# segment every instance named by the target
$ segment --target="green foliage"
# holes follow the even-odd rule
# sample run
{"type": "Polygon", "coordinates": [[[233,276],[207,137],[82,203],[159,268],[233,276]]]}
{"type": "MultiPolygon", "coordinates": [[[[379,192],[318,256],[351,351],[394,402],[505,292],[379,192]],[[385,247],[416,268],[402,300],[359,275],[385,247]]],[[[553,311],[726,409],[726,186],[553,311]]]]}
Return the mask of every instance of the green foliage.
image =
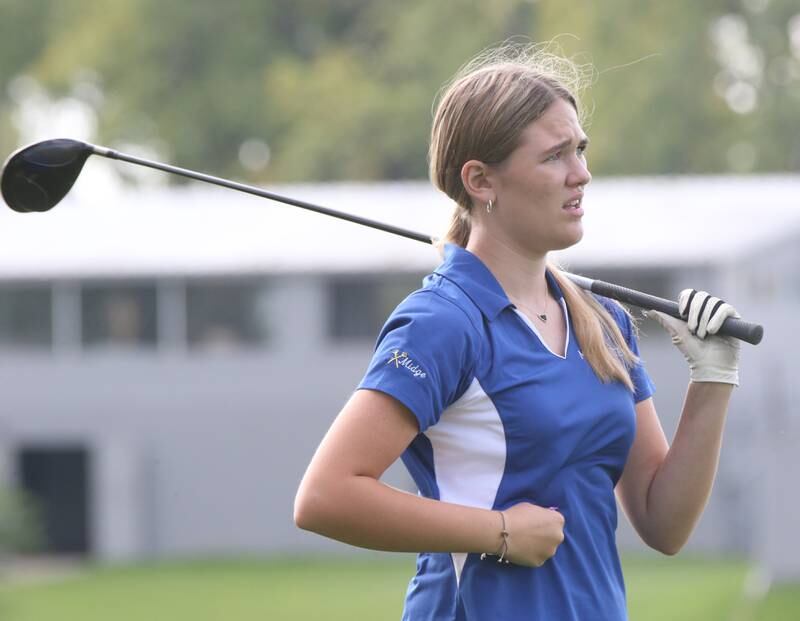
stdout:
{"type": "MultiPolygon", "coordinates": [[[[642,3],[636,0],[578,0],[566,3],[555,0],[442,1],[339,0],[330,4],[309,0],[163,2],[155,0],[0,0],[0,84],[6,87],[16,75],[33,74],[55,96],[71,95],[80,76],[96,75],[105,97],[93,102],[98,114],[100,143],[149,143],[177,164],[258,181],[403,178],[424,178],[431,104],[441,85],[467,60],[486,47],[512,37],[541,41],[556,38],[566,53],[594,62],[597,78],[588,98],[593,107],[590,161],[595,174],[649,174],[796,169],[800,164],[800,133],[794,129],[800,94],[800,33],[792,49],[788,24],[800,13],[795,0],[642,3]],[[266,169],[248,170],[238,160],[239,148],[250,138],[268,143],[272,158],[266,169]],[[729,34],[743,31],[745,47],[720,51],[713,34],[726,14],[729,34]],[[745,98],[756,92],[756,106],[735,112],[725,100],[737,92],[745,98]],[[742,75],[736,61],[749,53],[758,71],[742,75]]],[[[0,148],[7,152],[18,145],[11,121],[12,102],[6,88],[0,91],[0,148]]]]}
{"type": "Polygon", "coordinates": [[[41,543],[42,529],[40,517],[35,502],[28,496],[21,492],[0,487],[0,553],[24,553],[36,551],[41,543]]]}
{"type": "Polygon", "coordinates": [[[566,4],[542,2],[542,39],[564,32],[574,32],[578,38],[561,37],[565,50],[593,61],[598,74],[591,95],[595,108],[591,130],[593,139],[591,159],[595,171],[612,174],[630,174],[786,170],[797,169],[800,158],[800,133],[790,130],[789,111],[800,104],[800,48],[792,61],[786,24],[800,9],[790,1],[733,3],[723,0],[694,4],[682,2],[641,3],[634,0],[610,0],[600,3],[582,0],[566,4]],[[724,101],[721,84],[740,79],[742,67],[731,75],[726,66],[748,66],[748,61],[753,63],[755,75],[745,80],[753,84],[758,95],[756,108],[748,112],[735,112],[724,101]],[[744,27],[742,41],[729,32],[725,38],[732,42],[720,53],[713,34],[725,17],[744,27]],[[751,165],[739,166],[732,158],[731,149],[739,144],[751,145],[756,156],[751,165]],[[786,71],[795,75],[780,84],[772,76],[776,59],[787,61],[786,71]],[[766,8],[757,14],[742,7],[760,4],[766,8]]]}
{"type": "Polygon", "coordinates": [[[635,0],[612,0],[602,3],[576,2],[556,8],[551,2],[543,4],[550,9],[542,14],[543,24],[551,33],[571,32],[570,26],[574,24],[579,38],[561,37],[566,52],[580,55],[595,64],[596,80],[590,94],[593,112],[590,132],[592,139],[590,162],[595,172],[611,174],[637,174],[692,171],[715,172],[724,169],[725,161],[719,155],[718,133],[725,123],[726,111],[715,105],[710,89],[714,71],[712,59],[703,53],[706,42],[711,2],[694,8],[686,3],[642,3],[635,0]]]}

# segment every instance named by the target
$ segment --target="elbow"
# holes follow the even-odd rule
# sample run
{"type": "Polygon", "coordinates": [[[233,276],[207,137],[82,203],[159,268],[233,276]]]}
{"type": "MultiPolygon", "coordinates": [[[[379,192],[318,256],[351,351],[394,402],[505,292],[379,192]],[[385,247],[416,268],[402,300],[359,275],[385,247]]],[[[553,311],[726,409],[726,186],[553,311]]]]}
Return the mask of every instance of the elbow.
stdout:
{"type": "Polygon", "coordinates": [[[668,545],[664,546],[654,547],[657,551],[664,555],[669,556],[675,556],[682,549],[683,545],[668,545]]]}
{"type": "Polygon", "coordinates": [[[299,494],[298,494],[295,499],[293,511],[293,520],[296,527],[303,530],[310,530],[310,516],[309,507],[303,498],[302,500],[299,494]]]}
{"type": "Polygon", "coordinates": [[[296,495],[293,510],[293,517],[295,525],[300,529],[324,535],[325,527],[332,520],[331,512],[332,508],[331,501],[330,486],[318,481],[304,479],[301,484],[296,495]]]}
{"type": "Polygon", "coordinates": [[[643,542],[650,548],[666,556],[675,556],[680,552],[688,541],[690,533],[683,532],[679,529],[665,525],[660,525],[660,527],[640,528],[636,529],[643,542]]]}
{"type": "Polygon", "coordinates": [[[318,494],[312,489],[308,489],[308,485],[301,485],[295,498],[293,512],[293,519],[296,526],[303,530],[312,531],[316,530],[315,526],[319,521],[319,501],[318,494]]]}
{"type": "Polygon", "coordinates": [[[666,556],[675,556],[680,552],[686,543],[686,539],[676,539],[674,540],[665,539],[657,541],[648,541],[648,546],[666,556]]]}

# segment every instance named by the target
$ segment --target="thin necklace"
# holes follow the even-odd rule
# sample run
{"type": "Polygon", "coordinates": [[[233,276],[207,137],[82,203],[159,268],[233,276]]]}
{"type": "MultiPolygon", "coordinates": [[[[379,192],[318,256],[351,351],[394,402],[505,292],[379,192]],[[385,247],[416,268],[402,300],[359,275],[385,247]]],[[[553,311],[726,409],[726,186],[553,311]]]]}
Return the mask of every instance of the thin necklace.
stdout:
{"type": "Polygon", "coordinates": [[[545,302],[543,312],[538,313],[532,308],[524,304],[518,303],[517,306],[521,306],[526,309],[530,311],[540,320],[544,323],[547,323],[548,318],[547,313],[547,306],[549,298],[549,295],[546,295],[545,302]]]}

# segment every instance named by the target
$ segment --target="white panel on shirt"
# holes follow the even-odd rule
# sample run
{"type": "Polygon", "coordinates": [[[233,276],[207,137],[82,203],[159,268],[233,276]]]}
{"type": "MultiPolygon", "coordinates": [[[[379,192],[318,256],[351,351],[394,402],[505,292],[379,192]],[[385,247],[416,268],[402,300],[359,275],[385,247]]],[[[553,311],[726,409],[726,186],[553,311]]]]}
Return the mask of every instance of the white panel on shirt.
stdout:
{"type": "MultiPolygon", "coordinates": [[[[437,423],[425,431],[433,450],[434,470],[441,501],[489,509],[493,506],[505,467],[507,449],[504,428],[498,412],[488,395],[484,391],[476,378],[462,396],[445,410],[437,423]]],[[[466,553],[452,554],[458,582],[466,559],[466,553]]]]}

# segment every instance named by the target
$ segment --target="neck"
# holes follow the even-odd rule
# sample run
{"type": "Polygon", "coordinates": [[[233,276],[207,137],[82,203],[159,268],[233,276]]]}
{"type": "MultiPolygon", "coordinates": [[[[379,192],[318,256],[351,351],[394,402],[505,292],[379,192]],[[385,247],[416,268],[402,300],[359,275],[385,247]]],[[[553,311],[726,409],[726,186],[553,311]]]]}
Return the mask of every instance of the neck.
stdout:
{"type": "Polygon", "coordinates": [[[484,235],[472,234],[466,248],[481,259],[499,282],[509,299],[514,303],[536,308],[543,306],[549,295],[545,273],[547,262],[547,254],[526,254],[507,244],[494,239],[486,239],[484,235]]]}

